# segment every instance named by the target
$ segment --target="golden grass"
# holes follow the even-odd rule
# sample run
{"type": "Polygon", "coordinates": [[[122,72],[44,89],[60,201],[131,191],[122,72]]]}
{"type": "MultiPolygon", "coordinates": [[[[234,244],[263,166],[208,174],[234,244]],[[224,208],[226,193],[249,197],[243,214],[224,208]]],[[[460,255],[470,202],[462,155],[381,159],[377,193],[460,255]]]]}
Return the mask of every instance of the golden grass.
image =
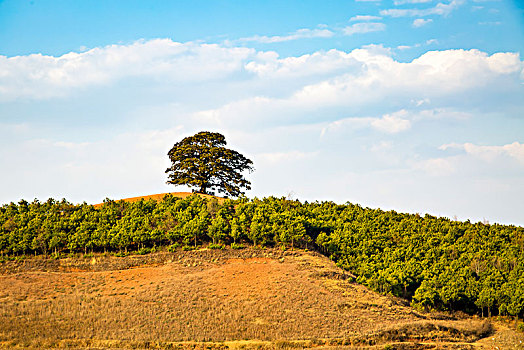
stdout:
{"type": "Polygon", "coordinates": [[[313,252],[245,249],[241,250],[206,250],[155,254],[122,258],[99,255],[93,258],[47,260],[40,258],[4,263],[0,268],[0,347],[57,348],[192,348],[213,349],[330,348],[373,347],[393,341],[402,344],[427,341],[472,342],[489,332],[482,320],[454,321],[436,321],[414,311],[391,298],[379,295],[353,282],[350,276],[324,257],[313,252]]]}

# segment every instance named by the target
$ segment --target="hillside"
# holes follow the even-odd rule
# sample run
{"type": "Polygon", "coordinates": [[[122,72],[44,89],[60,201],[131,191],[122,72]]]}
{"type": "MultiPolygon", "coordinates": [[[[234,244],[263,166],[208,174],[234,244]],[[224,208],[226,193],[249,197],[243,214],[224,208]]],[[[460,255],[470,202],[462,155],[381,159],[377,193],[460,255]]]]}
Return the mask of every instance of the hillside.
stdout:
{"type": "MultiPolygon", "coordinates": [[[[473,343],[491,333],[490,323],[476,318],[464,320],[435,320],[429,315],[416,312],[398,299],[381,295],[353,282],[353,278],[324,256],[311,252],[274,249],[212,250],[203,249],[195,251],[178,251],[120,258],[108,255],[56,260],[39,258],[5,262],[0,265],[0,345],[6,348],[18,347],[33,348],[67,347],[80,348],[238,348],[350,348],[354,346],[384,348],[385,344],[400,348],[419,348],[423,342],[426,348],[432,348],[436,341],[447,348],[482,348],[482,343],[473,343]]],[[[494,342],[488,341],[485,348],[490,348],[494,342]]],[[[509,343],[516,342],[518,338],[510,338],[509,343]]]]}
{"type": "MultiPolygon", "coordinates": [[[[272,197],[223,201],[187,194],[185,199],[166,194],[159,200],[149,200],[107,201],[99,207],[54,200],[12,203],[0,207],[0,262],[24,259],[33,256],[60,258],[68,256],[105,253],[124,256],[133,252],[143,254],[159,250],[192,249],[210,244],[214,248],[256,246],[260,248],[309,248],[320,252],[346,270],[354,274],[357,282],[385,295],[390,294],[403,299],[422,310],[459,311],[478,316],[511,316],[522,320],[524,314],[524,228],[508,225],[462,222],[428,215],[424,216],[372,209],[349,203],[342,205],[331,202],[302,202],[272,197]]],[[[514,326],[524,328],[524,323],[517,321],[514,326]]]]}
{"type": "MultiPolygon", "coordinates": [[[[221,197],[198,193],[188,192],[170,192],[158,194],[148,195],[133,197],[121,199],[125,202],[134,203],[132,202],[137,202],[141,200],[149,200],[162,201],[166,195],[171,195],[171,196],[184,199],[193,195],[197,195],[203,198],[208,199],[215,198],[221,203],[226,199],[221,197]]],[[[100,203],[93,205],[96,209],[100,207],[105,203],[100,203]]]]}

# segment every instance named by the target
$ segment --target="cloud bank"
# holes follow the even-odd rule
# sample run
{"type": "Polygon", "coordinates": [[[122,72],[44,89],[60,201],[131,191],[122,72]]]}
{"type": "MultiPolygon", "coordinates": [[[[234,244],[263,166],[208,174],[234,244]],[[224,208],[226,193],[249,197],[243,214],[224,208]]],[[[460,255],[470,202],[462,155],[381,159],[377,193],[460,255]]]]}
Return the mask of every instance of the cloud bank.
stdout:
{"type": "Polygon", "coordinates": [[[26,119],[23,112],[0,121],[0,138],[4,140],[0,155],[0,162],[11,171],[2,175],[2,200],[51,195],[57,197],[64,193],[73,200],[101,201],[105,196],[120,197],[174,190],[165,185],[166,152],[176,140],[200,130],[222,131],[232,146],[253,159],[258,170],[253,176],[253,195],[279,195],[294,190],[301,199],[332,199],[410,211],[428,210],[434,214],[495,217],[510,221],[521,215],[510,210],[502,211],[501,201],[515,206],[524,194],[522,179],[524,140],[516,133],[524,107],[522,103],[524,66],[518,53],[502,52],[491,54],[477,50],[430,51],[408,62],[397,61],[389,48],[373,45],[347,51],[335,50],[319,51],[299,56],[281,57],[276,52],[193,42],[179,43],[166,38],[68,53],[59,57],[36,55],[9,57],[0,56],[0,102],[5,110],[19,111],[34,103],[36,112],[26,119]],[[87,137],[83,126],[67,127],[82,112],[79,104],[105,112],[89,126],[97,137],[87,137]],[[483,141],[473,132],[478,122],[501,129],[502,141],[483,141]],[[41,106],[50,107],[51,113],[64,113],[54,121],[40,120],[41,106]],[[450,199],[460,190],[469,201],[463,204],[450,199]],[[112,100],[117,100],[120,108],[115,114],[112,100]],[[35,166],[41,171],[38,179],[33,178],[35,166]]]}
{"type": "MultiPolygon", "coordinates": [[[[400,17],[424,17],[433,15],[444,16],[448,16],[452,12],[462,5],[466,1],[462,0],[453,0],[448,3],[439,3],[432,7],[424,9],[413,8],[411,9],[387,9],[380,11],[381,16],[400,17]]],[[[410,1],[409,3],[415,3],[410,1]]]]}

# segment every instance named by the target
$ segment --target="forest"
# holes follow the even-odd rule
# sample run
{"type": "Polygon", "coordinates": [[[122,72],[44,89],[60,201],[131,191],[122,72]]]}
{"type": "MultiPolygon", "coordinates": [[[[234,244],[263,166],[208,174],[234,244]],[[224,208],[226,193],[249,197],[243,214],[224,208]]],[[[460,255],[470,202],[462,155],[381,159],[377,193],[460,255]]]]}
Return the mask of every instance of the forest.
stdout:
{"type": "Polygon", "coordinates": [[[228,245],[236,250],[246,246],[314,249],[328,256],[340,266],[356,276],[356,281],[382,294],[389,294],[409,300],[414,307],[427,310],[461,311],[485,316],[500,315],[524,316],[524,228],[515,226],[454,221],[447,218],[372,209],[349,203],[343,205],[330,202],[307,202],[271,197],[262,199],[210,200],[195,195],[183,199],[167,195],[162,201],[144,200],[132,202],[105,200],[101,207],[54,200],[12,203],[0,206],[0,261],[27,258],[34,255],[56,258],[68,255],[102,253],[119,255],[148,253],[160,249],[192,249],[204,245],[210,248],[221,249],[228,245]]]}

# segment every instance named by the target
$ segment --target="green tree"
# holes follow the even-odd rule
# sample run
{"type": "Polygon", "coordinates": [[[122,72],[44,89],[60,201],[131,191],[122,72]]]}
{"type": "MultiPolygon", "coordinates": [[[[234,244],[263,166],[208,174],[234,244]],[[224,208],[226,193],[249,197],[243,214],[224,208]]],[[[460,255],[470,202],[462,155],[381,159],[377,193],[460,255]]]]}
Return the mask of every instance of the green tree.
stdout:
{"type": "Polygon", "coordinates": [[[266,245],[270,238],[273,234],[273,227],[271,221],[271,217],[275,212],[274,208],[267,204],[264,203],[259,205],[256,209],[252,219],[249,232],[247,234],[248,238],[252,241],[254,245],[261,244],[262,246],[266,245]]]}
{"type": "Polygon", "coordinates": [[[419,288],[415,292],[413,299],[413,305],[417,306],[418,305],[422,306],[427,311],[435,306],[438,300],[438,295],[434,287],[433,283],[428,280],[423,280],[419,288]]]}
{"type": "Polygon", "coordinates": [[[212,219],[210,224],[208,228],[208,235],[212,240],[213,244],[221,243],[227,236],[230,232],[231,228],[230,229],[229,216],[226,208],[221,208],[217,213],[215,217],[212,219]]]}
{"type": "Polygon", "coordinates": [[[221,193],[233,196],[237,196],[243,193],[242,188],[250,189],[250,182],[243,177],[242,172],[246,170],[250,172],[254,170],[252,161],[235,151],[224,147],[226,144],[225,137],[219,133],[205,132],[199,132],[193,136],[187,137],[174,145],[168,153],[172,165],[165,171],[168,175],[168,184],[185,185],[198,188],[198,192],[205,193],[215,188],[221,193]]]}

